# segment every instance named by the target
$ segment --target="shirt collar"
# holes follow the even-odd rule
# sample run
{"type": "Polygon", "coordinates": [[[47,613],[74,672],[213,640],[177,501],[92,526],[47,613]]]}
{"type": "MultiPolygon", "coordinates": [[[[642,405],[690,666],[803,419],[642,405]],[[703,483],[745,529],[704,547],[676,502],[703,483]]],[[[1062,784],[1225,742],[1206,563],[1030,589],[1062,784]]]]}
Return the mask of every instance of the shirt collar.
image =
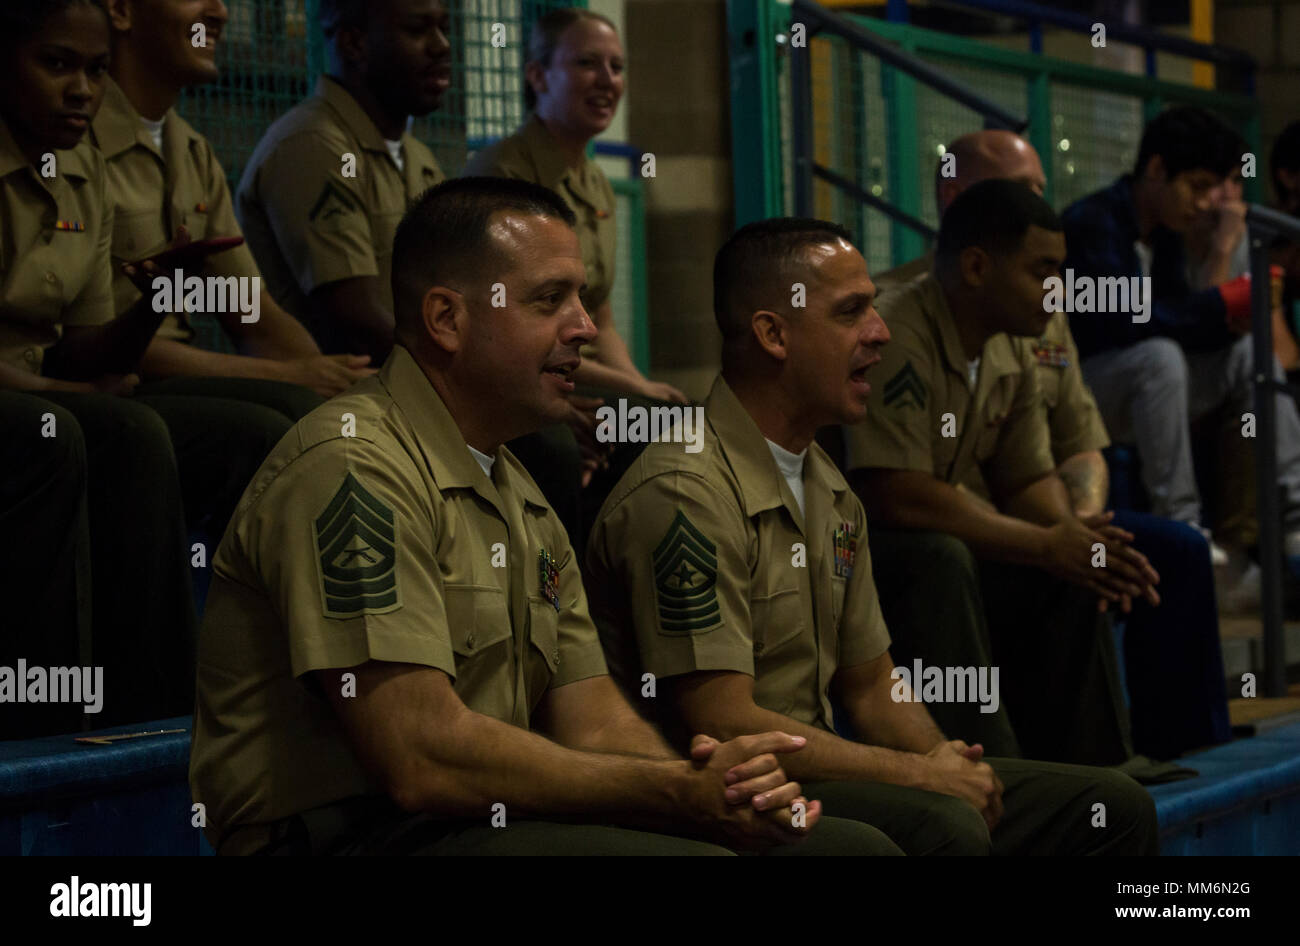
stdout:
{"type": "Polygon", "coordinates": [[[541,185],[553,189],[570,174],[571,170],[562,158],[553,139],[535,112],[530,114],[522,130],[522,138],[537,168],[541,185]]]}
{"type": "MultiPolygon", "coordinates": [[[[784,505],[781,487],[784,480],[764,436],[753,419],[723,377],[718,376],[705,403],[705,415],[739,484],[746,517],[784,505]]],[[[804,463],[804,479],[837,494],[847,490],[847,483],[820,446],[813,442],[804,463]]]]}
{"type": "MultiPolygon", "coordinates": [[[[959,376],[968,390],[969,366],[971,359],[966,356],[957,328],[956,322],[937,278],[932,271],[919,284],[922,305],[927,317],[935,327],[948,368],[959,376]]],[[[980,359],[980,385],[1000,375],[1020,373],[1021,368],[1010,337],[1004,333],[997,333],[986,340],[977,357],[980,359]]]]}
{"type": "MultiPolygon", "coordinates": [[[[21,150],[6,123],[0,118],[0,178],[30,167],[28,160],[21,150]]],[[[78,145],[77,148],[55,152],[59,177],[75,177],[83,180],[89,178],[93,172],[86,165],[78,145]]],[[[51,182],[44,182],[48,188],[51,182]]]]}
{"type": "MultiPolygon", "coordinates": [[[[372,119],[366,113],[351,93],[336,79],[327,75],[323,75],[318,78],[315,94],[334,110],[345,127],[360,140],[362,146],[369,150],[389,155],[384,137],[372,119]]],[[[405,140],[407,134],[404,130],[400,140],[405,140]]],[[[410,148],[406,159],[410,162],[410,148]]]]}
{"type": "Polygon", "coordinates": [[[410,352],[403,346],[395,345],[378,376],[396,405],[414,430],[422,452],[439,489],[472,488],[495,506],[496,498],[483,489],[484,482],[498,482],[508,468],[517,474],[511,478],[511,485],[525,501],[541,508],[550,508],[533,480],[505,447],[500,448],[493,469],[493,479],[489,481],[470,452],[463,435],[442,399],[410,352]]]}

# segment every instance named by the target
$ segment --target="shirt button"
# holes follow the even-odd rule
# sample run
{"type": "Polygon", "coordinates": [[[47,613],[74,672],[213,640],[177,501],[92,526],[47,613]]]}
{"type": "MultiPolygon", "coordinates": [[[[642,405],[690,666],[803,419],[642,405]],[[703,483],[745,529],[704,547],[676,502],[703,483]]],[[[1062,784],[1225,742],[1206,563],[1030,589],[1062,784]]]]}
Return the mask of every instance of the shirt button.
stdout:
{"type": "Polygon", "coordinates": [[[29,348],[24,351],[24,356],[27,362],[34,365],[39,361],[39,352],[34,348],[29,348]]]}
{"type": "Polygon", "coordinates": [[[53,271],[47,271],[45,275],[45,280],[49,283],[54,283],[57,281],[57,277],[53,271]]]}
{"type": "Polygon", "coordinates": [[[764,642],[757,642],[754,646],[754,653],[761,653],[764,648],[764,642]]]}
{"type": "Polygon", "coordinates": [[[466,642],[467,648],[472,649],[475,645],[475,635],[472,633],[467,637],[466,642]]]}
{"type": "Polygon", "coordinates": [[[558,648],[553,649],[552,653],[552,657],[553,661],[558,664],[559,660],[559,653],[558,648]]]}

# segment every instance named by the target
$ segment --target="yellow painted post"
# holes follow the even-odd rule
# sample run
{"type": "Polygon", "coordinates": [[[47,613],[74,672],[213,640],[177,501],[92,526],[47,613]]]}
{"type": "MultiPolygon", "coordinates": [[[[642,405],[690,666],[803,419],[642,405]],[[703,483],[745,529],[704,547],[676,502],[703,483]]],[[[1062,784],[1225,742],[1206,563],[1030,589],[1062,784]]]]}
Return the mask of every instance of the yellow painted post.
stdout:
{"type": "MultiPolygon", "coordinates": [[[[1190,0],[1191,24],[1191,38],[1196,41],[1206,43],[1213,43],[1213,25],[1214,19],[1213,0],[1190,0]]],[[[1211,63],[1196,61],[1193,65],[1193,84],[1202,88],[1215,89],[1215,67],[1211,63]]]]}

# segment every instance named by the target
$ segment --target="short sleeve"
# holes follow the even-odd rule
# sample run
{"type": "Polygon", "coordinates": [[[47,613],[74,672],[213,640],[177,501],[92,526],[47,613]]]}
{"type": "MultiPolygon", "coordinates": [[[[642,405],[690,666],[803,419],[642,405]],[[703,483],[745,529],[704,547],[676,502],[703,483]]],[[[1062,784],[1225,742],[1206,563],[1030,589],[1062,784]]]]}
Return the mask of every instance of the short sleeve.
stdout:
{"type": "Polygon", "coordinates": [[[866,418],[862,422],[844,427],[846,470],[873,468],[934,473],[933,438],[935,427],[932,416],[936,370],[941,370],[937,353],[913,328],[905,324],[890,325],[892,340],[880,349],[882,361],[867,372],[871,390],[868,397],[866,418]]]}
{"type": "Polygon", "coordinates": [[[341,438],[316,445],[290,463],[239,518],[234,533],[237,552],[242,552],[253,579],[260,582],[287,630],[291,671],[295,677],[317,670],[353,666],[372,660],[426,665],[456,676],[441,576],[435,558],[429,501],[416,471],[401,459],[401,451],[385,451],[377,444],[355,438],[341,438]]]}
{"type": "MultiPolygon", "coordinates": [[[[344,140],[312,131],[292,135],[270,149],[256,176],[256,192],[282,254],[303,293],[308,294],[319,286],[346,279],[379,275],[379,268],[375,255],[373,232],[357,177],[343,177],[343,157],[350,147],[344,140]]],[[[369,157],[360,153],[355,156],[358,165],[369,157]]]]}
{"type": "MultiPolygon", "coordinates": [[[[243,236],[242,230],[234,212],[233,201],[225,173],[216,157],[209,148],[207,158],[204,186],[208,211],[208,238],[243,236]]],[[[205,265],[206,272],[213,275],[244,277],[260,276],[260,272],[248,244],[244,244],[208,258],[205,265]]]]}
{"type": "Polygon", "coordinates": [[[983,463],[981,472],[994,496],[1000,498],[1009,496],[1055,469],[1050,447],[1050,437],[1037,377],[1037,364],[1026,343],[1017,340],[1016,351],[1021,363],[1020,380],[1008,415],[999,432],[996,450],[990,462],[983,463]]]}
{"type": "Polygon", "coordinates": [[[629,626],[612,629],[615,633],[634,635],[643,669],[662,677],[709,670],[730,670],[753,675],[753,641],[749,608],[749,574],[745,522],[739,506],[696,474],[672,472],[651,477],[606,511],[596,527],[589,553],[603,600],[616,602],[606,611],[626,616],[629,626]]]}
{"type": "Polygon", "coordinates": [[[855,529],[858,536],[853,570],[847,582],[839,639],[838,667],[851,667],[873,660],[888,650],[890,638],[881,609],[879,598],[874,581],[867,531],[866,516],[860,501],[850,493],[849,498],[853,501],[855,529]]]}
{"type": "Polygon", "coordinates": [[[1059,369],[1061,373],[1057,403],[1047,409],[1052,455],[1057,464],[1077,454],[1101,449],[1109,445],[1110,441],[1095,400],[1083,380],[1079,363],[1079,355],[1072,336],[1066,328],[1064,341],[1067,365],[1059,369]]]}

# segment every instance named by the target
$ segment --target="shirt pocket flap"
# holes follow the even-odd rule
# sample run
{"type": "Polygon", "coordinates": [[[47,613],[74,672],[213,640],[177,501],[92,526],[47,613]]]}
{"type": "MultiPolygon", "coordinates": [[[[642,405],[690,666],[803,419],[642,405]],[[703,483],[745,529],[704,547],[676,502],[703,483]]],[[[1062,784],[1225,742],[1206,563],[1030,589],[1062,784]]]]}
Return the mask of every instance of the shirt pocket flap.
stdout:
{"type": "Polygon", "coordinates": [[[462,657],[475,656],[511,636],[512,631],[507,603],[503,592],[498,588],[486,586],[447,586],[445,591],[449,629],[453,652],[462,657]]]}

